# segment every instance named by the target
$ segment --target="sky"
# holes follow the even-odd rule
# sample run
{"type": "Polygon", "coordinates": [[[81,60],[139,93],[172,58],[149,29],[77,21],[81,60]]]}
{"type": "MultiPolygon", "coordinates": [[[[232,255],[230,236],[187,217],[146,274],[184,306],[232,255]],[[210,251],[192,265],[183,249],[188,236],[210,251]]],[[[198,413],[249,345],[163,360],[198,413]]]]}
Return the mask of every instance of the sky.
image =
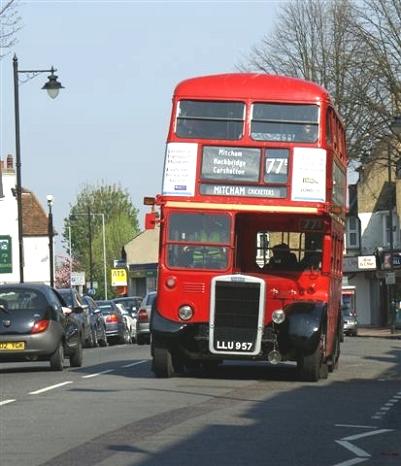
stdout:
{"type": "MultiPolygon", "coordinates": [[[[160,193],[166,140],[173,89],[181,80],[196,76],[237,71],[236,66],[245,61],[254,45],[259,45],[264,36],[272,32],[280,3],[275,1],[127,1],[21,0],[19,7],[22,28],[18,34],[18,42],[0,62],[0,157],[4,160],[8,153],[15,155],[15,143],[12,57],[16,53],[20,70],[56,68],[59,80],[64,87],[53,101],[41,88],[47,80],[47,72],[19,85],[22,185],[35,193],[43,207],[47,210],[47,194],[54,195],[53,215],[55,227],[61,238],[63,221],[85,185],[116,184],[128,192],[134,205],[139,211],[138,220],[142,228],[146,208],[142,198],[160,193]]],[[[61,241],[55,247],[61,252],[61,241]]]]}

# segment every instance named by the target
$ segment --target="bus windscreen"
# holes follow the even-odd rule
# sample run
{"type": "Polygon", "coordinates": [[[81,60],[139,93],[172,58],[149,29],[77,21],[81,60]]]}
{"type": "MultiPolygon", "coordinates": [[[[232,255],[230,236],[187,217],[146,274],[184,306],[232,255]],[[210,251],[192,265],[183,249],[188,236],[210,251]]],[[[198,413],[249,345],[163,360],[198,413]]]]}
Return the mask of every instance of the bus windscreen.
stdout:
{"type": "Polygon", "coordinates": [[[275,104],[255,103],[252,108],[251,133],[252,139],[266,141],[295,142],[312,143],[317,141],[318,133],[318,123],[319,107],[315,105],[275,104]]]}
{"type": "Polygon", "coordinates": [[[196,139],[238,140],[242,137],[244,130],[245,104],[241,102],[222,102],[181,100],[178,105],[176,124],[176,135],[183,138],[196,139]]]}

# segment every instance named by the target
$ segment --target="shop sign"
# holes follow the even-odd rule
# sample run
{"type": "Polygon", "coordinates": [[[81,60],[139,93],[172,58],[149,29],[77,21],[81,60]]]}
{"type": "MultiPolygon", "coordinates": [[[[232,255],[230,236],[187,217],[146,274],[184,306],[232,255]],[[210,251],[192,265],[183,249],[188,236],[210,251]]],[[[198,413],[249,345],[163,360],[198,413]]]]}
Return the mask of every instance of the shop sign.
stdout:
{"type": "Polygon", "coordinates": [[[376,258],[373,254],[368,256],[359,256],[358,259],[358,269],[363,270],[375,270],[376,268],[376,258]]]}
{"type": "Polygon", "coordinates": [[[127,273],[126,269],[118,268],[119,269],[115,268],[111,270],[111,286],[114,287],[123,286],[127,286],[127,273]]]}

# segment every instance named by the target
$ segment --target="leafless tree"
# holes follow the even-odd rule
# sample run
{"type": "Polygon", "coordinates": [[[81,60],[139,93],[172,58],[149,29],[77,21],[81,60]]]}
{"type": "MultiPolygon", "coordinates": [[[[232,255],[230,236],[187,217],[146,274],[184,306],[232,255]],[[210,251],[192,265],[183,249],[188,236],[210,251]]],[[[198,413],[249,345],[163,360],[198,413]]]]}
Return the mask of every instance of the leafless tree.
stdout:
{"type": "MultiPolygon", "coordinates": [[[[371,151],[377,141],[382,139],[388,130],[388,103],[395,94],[397,72],[394,68],[394,49],[388,57],[388,72],[393,78],[391,87],[388,79],[380,68],[383,57],[382,43],[387,34],[380,35],[380,24],[389,3],[392,7],[385,16],[394,46],[401,33],[400,18],[400,0],[363,0],[363,3],[350,0],[294,0],[283,4],[273,33],[263,38],[260,44],[254,47],[246,64],[239,65],[241,70],[251,70],[277,74],[283,74],[311,80],[323,86],[330,92],[346,126],[349,155],[353,160],[358,160],[371,151]]],[[[400,43],[398,41],[398,53],[401,53],[400,43]]]]}
{"type": "Polygon", "coordinates": [[[21,26],[21,19],[18,13],[18,0],[1,0],[0,3],[0,60],[5,56],[11,47],[15,44],[17,39],[16,35],[21,26]]]}
{"type": "MultiPolygon", "coordinates": [[[[401,143],[401,136],[393,132],[392,123],[395,116],[401,117],[401,0],[364,0],[358,7],[359,22],[354,25],[354,33],[357,39],[365,44],[369,49],[369,58],[365,65],[369,74],[373,74],[378,91],[372,100],[368,100],[369,107],[377,110],[383,131],[376,133],[376,139],[385,141],[388,148],[392,143],[393,147],[392,155],[397,155],[394,159],[394,164],[399,157],[397,148],[401,143]]],[[[388,164],[388,160],[383,160],[384,164],[388,164]]],[[[386,150],[383,157],[387,158],[386,150]]]]}

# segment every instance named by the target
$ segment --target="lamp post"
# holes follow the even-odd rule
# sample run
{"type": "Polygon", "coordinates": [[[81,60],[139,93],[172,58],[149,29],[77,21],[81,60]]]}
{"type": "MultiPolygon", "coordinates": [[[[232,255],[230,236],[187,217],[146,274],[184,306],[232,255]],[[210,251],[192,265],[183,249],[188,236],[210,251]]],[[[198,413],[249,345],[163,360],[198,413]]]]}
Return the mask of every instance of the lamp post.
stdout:
{"type": "Polygon", "coordinates": [[[54,288],[54,263],[53,240],[54,233],[53,228],[53,218],[52,207],[54,199],[52,195],[47,195],[48,211],[49,209],[48,218],[48,227],[49,249],[49,253],[50,275],[50,286],[54,288]]]}
{"type": "MultiPolygon", "coordinates": [[[[108,300],[107,281],[107,270],[106,247],[105,224],[105,213],[95,213],[90,210],[89,206],[86,213],[81,213],[73,214],[70,219],[77,216],[83,216],[88,218],[88,224],[89,246],[89,259],[90,277],[89,281],[90,283],[90,287],[93,288],[93,269],[92,246],[92,227],[91,216],[101,216],[102,220],[103,256],[104,287],[105,299],[108,300]]],[[[69,227],[69,236],[70,254],[72,257],[71,248],[72,248],[71,239],[71,227],[69,227]]],[[[70,274],[72,270],[72,264],[71,267],[70,274]]]]}
{"type": "Polygon", "coordinates": [[[30,75],[34,77],[39,74],[44,73],[51,73],[48,77],[48,82],[41,88],[47,90],[48,94],[52,99],[56,98],[60,89],[64,87],[57,80],[57,76],[53,73],[57,70],[52,67],[50,70],[19,70],[18,65],[18,60],[16,55],[14,55],[13,62],[14,99],[15,131],[16,159],[16,186],[17,206],[18,228],[19,258],[19,272],[20,282],[24,283],[24,261],[23,238],[22,200],[21,158],[20,135],[19,97],[19,84],[18,75],[21,74],[30,75]]]}
{"type": "MultiPolygon", "coordinates": [[[[393,219],[392,214],[394,203],[393,192],[391,191],[390,200],[389,214],[390,242],[390,263],[392,273],[393,271],[393,258],[394,254],[393,235],[393,219]]],[[[396,309],[396,305],[395,300],[396,296],[392,292],[392,288],[389,284],[388,288],[389,294],[389,299],[391,315],[391,333],[395,333],[396,309]]],[[[401,136],[401,116],[396,115],[393,119],[390,126],[392,132],[397,136],[401,136]]],[[[392,173],[391,152],[391,146],[389,143],[388,152],[388,178],[391,190],[391,175],[392,173]]],[[[399,143],[397,140],[396,144],[398,148],[399,143]]]]}

